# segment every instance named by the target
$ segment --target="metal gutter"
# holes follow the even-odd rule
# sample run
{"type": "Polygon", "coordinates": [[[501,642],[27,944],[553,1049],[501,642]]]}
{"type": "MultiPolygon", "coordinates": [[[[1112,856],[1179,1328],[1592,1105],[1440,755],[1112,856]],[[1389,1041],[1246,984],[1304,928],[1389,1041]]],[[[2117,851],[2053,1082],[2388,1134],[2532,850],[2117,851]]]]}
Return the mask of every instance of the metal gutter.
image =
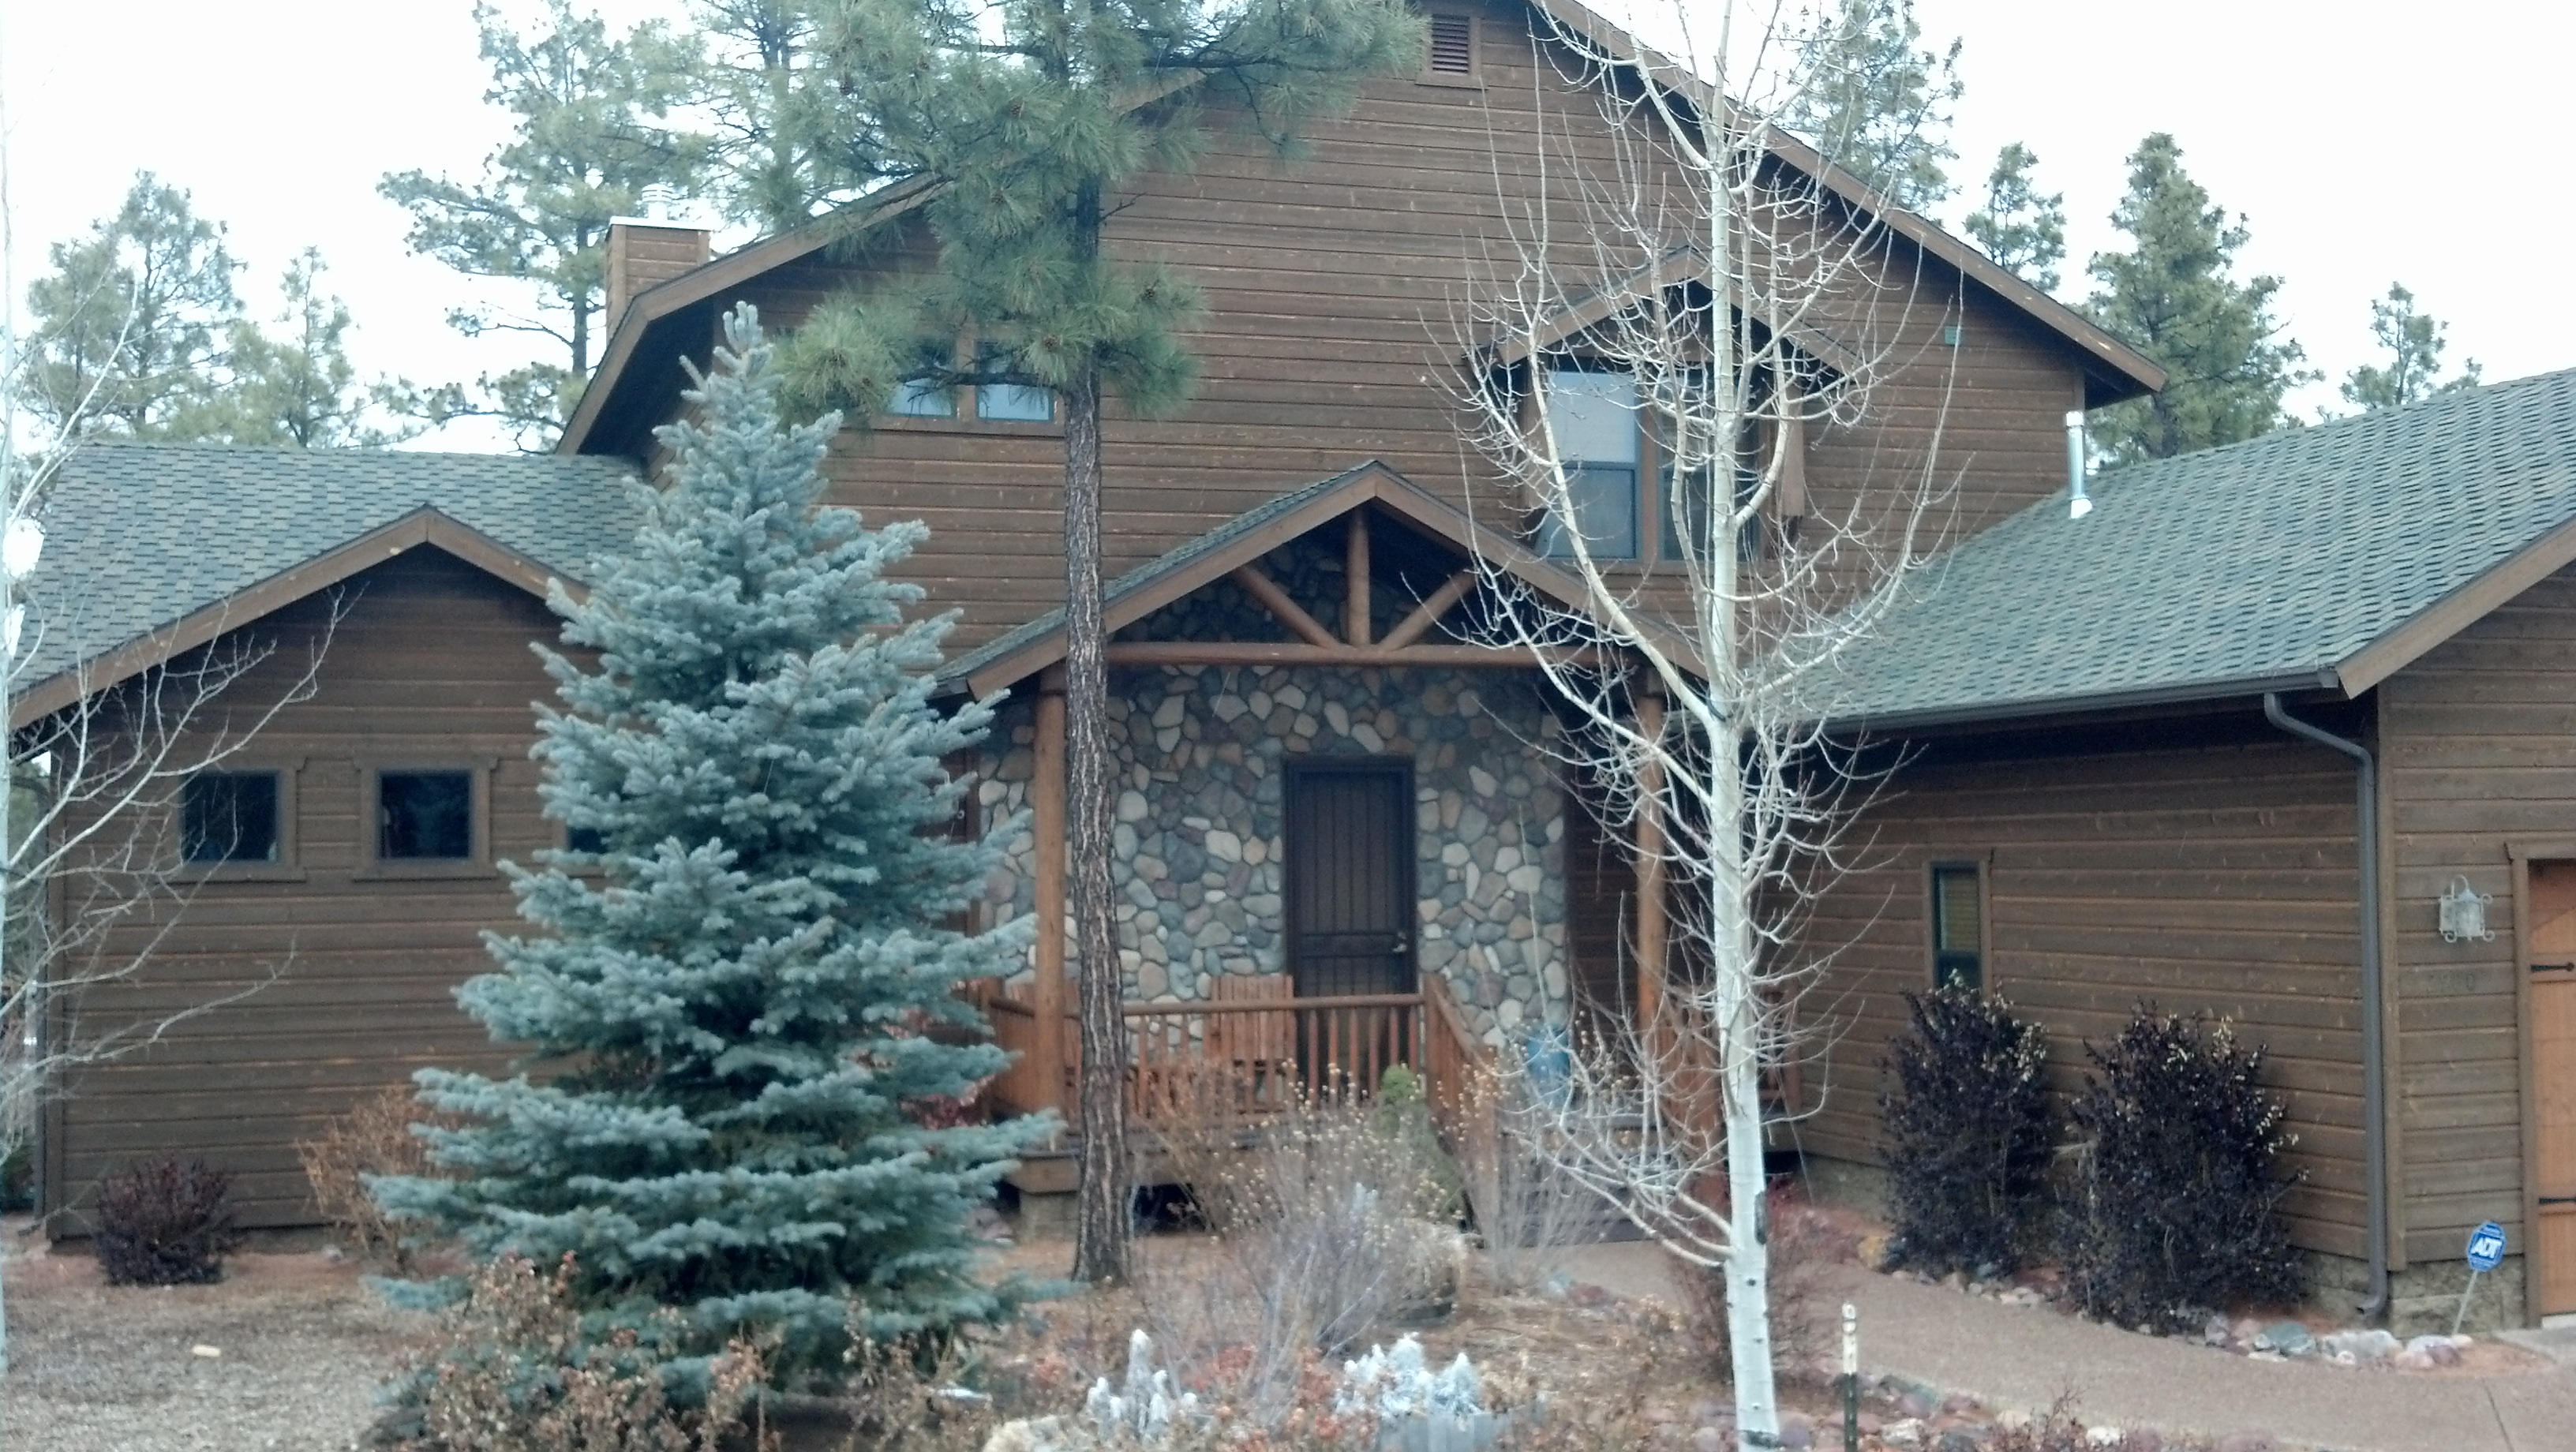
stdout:
{"type": "Polygon", "coordinates": [[[2232,680],[2208,680],[2080,696],[2033,698],[1997,703],[1848,716],[1828,715],[1824,724],[1837,733],[1856,731],[1884,734],[1925,727],[1979,724],[2094,713],[2137,707],[2239,698],[2274,692],[2340,691],[2340,683],[2333,666],[2232,680]]]}
{"type": "Polygon", "coordinates": [[[2357,844],[2360,911],[2362,1048],[2368,1255],[2371,1295],[2358,1309],[2363,1316],[2377,1319],[2389,1306],[2387,1159],[2384,1082],[2383,947],[2381,943],[2377,796],[2374,761],[2369,749],[2286,714],[2277,692],[2264,693],[2265,718],[2280,729],[2350,757],[2357,762],[2357,844]]]}

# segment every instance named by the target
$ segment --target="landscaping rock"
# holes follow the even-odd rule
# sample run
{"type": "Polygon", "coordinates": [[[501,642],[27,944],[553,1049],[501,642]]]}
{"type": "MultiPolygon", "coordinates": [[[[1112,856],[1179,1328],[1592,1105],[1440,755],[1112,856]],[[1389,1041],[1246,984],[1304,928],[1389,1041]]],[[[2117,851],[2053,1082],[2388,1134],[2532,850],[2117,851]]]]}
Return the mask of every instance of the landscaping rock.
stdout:
{"type": "Polygon", "coordinates": [[[1916,1448],[1921,1446],[1923,1441],[1922,1423],[1918,1419],[1908,1418],[1887,1425],[1881,1432],[1881,1440],[1891,1448],[1916,1448]]]}
{"type": "Polygon", "coordinates": [[[2429,1334],[2415,1337],[2406,1343],[2400,1357],[2417,1359],[2423,1368],[2458,1366],[2462,1358],[2461,1350],[2447,1335],[2429,1334]]]}
{"type": "Polygon", "coordinates": [[[2304,1324],[2294,1321],[2281,1321],[2265,1327],[2252,1341],[2256,1349],[2276,1351],[2286,1356],[2303,1356],[2315,1352],[2317,1344],[2313,1334],[2304,1324]]]}
{"type": "Polygon", "coordinates": [[[2399,1354],[2404,1344],[2386,1330],[2371,1328],[2367,1329],[2332,1333],[2320,1339],[2320,1344],[2328,1355],[2340,1358],[2348,1355],[2357,1363],[2375,1362],[2399,1354]]]}
{"type": "Polygon", "coordinates": [[[1934,1452],[1978,1452],[1983,1440],[1979,1434],[1966,1428],[1956,1428],[1941,1433],[1933,1444],[1934,1452]]]}
{"type": "Polygon", "coordinates": [[[1786,1449],[1811,1449],[1816,1443],[1816,1432],[1813,1420],[1803,1412],[1790,1411],[1783,1413],[1780,1419],[1779,1446],[1786,1449]]]}
{"type": "Polygon", "coordinates": [[[2212,1315],[2205,1322],[2202,1332],[2202,1339],[2204,1344],[2215,1347],[2226,1346],[2230,1339],[2230,1324],[2224,1316],[2212,1315]]]}

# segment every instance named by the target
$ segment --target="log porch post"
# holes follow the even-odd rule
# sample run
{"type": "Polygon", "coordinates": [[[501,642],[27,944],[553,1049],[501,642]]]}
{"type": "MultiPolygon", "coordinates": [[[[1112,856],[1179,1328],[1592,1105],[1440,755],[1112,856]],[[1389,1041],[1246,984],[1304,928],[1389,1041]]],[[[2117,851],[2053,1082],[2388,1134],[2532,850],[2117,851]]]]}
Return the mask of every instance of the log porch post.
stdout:
{"type": "Polygon", "coordinates": [[[1370,645],[1372,638],[1371,547],[1367,510],[1364,505],[1352,510],[1348,516],[1346,544],[1346,578],[1345,635],[1350,645],[1361,648],[1370,645]]]}
{"type": "Polygon", "coordinates": [[[1065,1093],[1065,924],[1067,868],[1066,780],[1066,713],[1062,670],[1050,668],[1041,675],[1036,710],[1035,768],[1032,804],[1036,859],[1034,892],[1037,927],[1033,1015],[1036,1025],[1032,1066],[1047,1102],[1061,1112],[1069,1110],[1065,1093]]]}
{"type": "MultiPolygon", "coordinates": [[[[1658,1018],[1664,986],[1668,934],[1665,889],[1663,776],[1659,763],[1649,759],[1640,771],[1638,809],[1635,831],[1636,916],[1634,940],[1637,962],[1636,1001],[1640,1031],[1648,1029],[1658,1018]]],[[[1658,694],[1642,694],[1636,702],[1638,731],[1650,740],[1661,738],[1665,708],[1658,694]]]]}

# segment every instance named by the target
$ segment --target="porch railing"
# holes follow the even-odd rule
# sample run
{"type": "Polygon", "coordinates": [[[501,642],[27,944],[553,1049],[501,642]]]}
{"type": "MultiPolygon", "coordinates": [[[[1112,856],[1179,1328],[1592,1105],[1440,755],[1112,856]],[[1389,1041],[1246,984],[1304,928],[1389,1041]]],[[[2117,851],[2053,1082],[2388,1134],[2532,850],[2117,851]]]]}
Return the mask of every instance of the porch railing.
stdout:
{"type": "MultiPolygon", "coordinates": [[[[1128,1109],[1139,1122],[1171,1121],[1222,1109],[1234,1113],[1272,1112],[1296,1102],[1372,1095],[1389,1067],[1402,1063],[1438,1083],[1441,1067],[1461,1053],[1447,1024],[1429,1025],[1424,993],[1313,997],[1268,996],[1170,1002],[1130,1002],[1122,1008],[1128,1036],[1128,1109]]],[[[1054,1025],[1063,1077],[1053,1086],[1041,1081],[1038,1034],[1047,1030],[1027,999],[989,988],[980,996],[999,1046],[1013,1053],[1013,1062],[987,1092],[998,1107],[1020,1114],[1053,1107],[1072,1119],[1081,1060],[1078,1020],[1068,1012],[1054,1025]]]]}

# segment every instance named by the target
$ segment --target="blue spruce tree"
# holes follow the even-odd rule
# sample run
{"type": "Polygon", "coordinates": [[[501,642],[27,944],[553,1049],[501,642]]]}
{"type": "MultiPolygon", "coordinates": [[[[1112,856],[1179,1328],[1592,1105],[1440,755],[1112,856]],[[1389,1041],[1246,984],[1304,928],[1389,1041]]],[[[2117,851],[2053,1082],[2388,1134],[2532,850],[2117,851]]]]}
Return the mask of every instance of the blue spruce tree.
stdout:
{"type": "Polygon", "coordinates": [[[690,396],[699,416],[661,431],[674,460],[627,558],[605,563],[587,600],[553,599],[568,642],[598,652],[596,669],[540,647],[565,709],[540,709],[544,801],[579,846],[509,871],[521,913],[544,932],[486,938],[499,969],[466,983],[459,1000],[497,1039],[527,1046],[529,1070],[507,1079],[425,1070],[422,1098],[466,1123],[431,1135],[436,1160],[457,1178],[384,1178],[374,1188],[388,1209],[489,1255],[512,1249],[545,1264],[574,1256],[578,1294],[598,1335],[675,1309],[685,1354],[703,1358],[741,1330],[781,1335],[780,1370],[834,1365],[851,1329],[882,1338],[1005,1314],[1017,1292],[978,1281],[967,1218],[1045,1121],[925,1129],[906,1106],[964,1092],[1007,1062],[957,985],[1013,969],[1026,933],[954,929],[997,850],[946,831],[965,788],[941,764],[986,730],[987,709],[937,710],[929,693],[948,618],[906,620],[921,591],[885,578],[926,533],[914,522],[867,530],[853,511],[819,507],[819,465],[838,420],[782,427],[770,351],[748,306],[726,319],[727,342],[690,396]]]}

